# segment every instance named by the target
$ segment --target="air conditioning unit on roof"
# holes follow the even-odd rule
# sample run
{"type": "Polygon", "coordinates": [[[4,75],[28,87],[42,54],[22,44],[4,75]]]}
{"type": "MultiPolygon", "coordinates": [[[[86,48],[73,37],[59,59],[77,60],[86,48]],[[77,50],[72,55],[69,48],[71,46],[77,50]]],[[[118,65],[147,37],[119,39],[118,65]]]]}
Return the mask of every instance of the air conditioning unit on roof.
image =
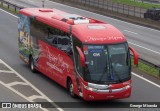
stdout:
{"type": "Polygon", "coordinates": [[[65,18],[66,20],[67,18],[66,22],[70,24],[88,24],[89,23],[89,19],[75,14],[68,14],[64,16],[65,18]]]}

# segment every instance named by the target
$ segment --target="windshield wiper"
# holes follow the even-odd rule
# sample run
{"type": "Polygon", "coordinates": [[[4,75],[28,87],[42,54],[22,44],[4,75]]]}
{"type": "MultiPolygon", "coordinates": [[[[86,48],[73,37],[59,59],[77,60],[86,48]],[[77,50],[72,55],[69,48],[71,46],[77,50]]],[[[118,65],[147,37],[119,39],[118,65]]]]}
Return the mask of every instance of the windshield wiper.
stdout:
{"type": "Polygon", "coordinates": [[[127,67],[129,64],[129,58],[130,54],[129,56],[129,50],[127,51],[126,62],[127,67]]]}
{"type": "Polygon", "coordinates": [[[100,80],[102,80],[104,75],[107,74],[108,77],[108,71],[107,67],[108,68],[106,64],[106,67],[104,69],[103,73],[98,81],[98,83],[102,81],[100,80]],[[106,74],[106,72],[107,72],[107,73],[106,74]]]}
{"type": "Polygon", "coordinates": [[[110,68],[111,70],[110,77],[112,77],[111,73],[114,74],[117,76],[119,82],[122,82],[121,78],[118,74],[116,70],[113,71],[114,67],[113,69],[112,62],[112,60],[110,60],[110,68]],[[114,72],[115,73],[113,73],[113,72],[114,72]]]}

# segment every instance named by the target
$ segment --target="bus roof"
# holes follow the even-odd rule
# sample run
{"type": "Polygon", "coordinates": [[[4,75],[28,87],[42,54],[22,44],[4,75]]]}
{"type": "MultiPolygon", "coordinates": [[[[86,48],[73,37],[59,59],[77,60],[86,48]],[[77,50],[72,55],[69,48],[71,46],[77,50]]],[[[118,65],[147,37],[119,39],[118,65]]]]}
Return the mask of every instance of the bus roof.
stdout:
{"type": "Polygon", "coordinates": [[[72,28],[72,34],[76,37],[83,42],[87,44],[112,44],[124,42],[126,41],[126,39],[122,33],[117,29],[113,26],[109,24],[103,22],[90,18],[74,14],[67,13],[56,9],[40,8],[25,8],[20,10],[20,14],[23,14],[27,16],[34,17],[38,20],[47,24],[69,33],[72,28]]]}

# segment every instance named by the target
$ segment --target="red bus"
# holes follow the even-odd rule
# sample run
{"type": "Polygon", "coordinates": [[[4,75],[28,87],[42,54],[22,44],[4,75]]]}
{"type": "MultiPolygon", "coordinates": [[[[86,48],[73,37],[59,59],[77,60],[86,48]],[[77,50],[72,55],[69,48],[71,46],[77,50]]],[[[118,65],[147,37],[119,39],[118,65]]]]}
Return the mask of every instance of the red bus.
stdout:
{"type": "Polygon", "coordinates": [[[67,13],[56,9],[40,8],[26,8],[21,10],[20,10],[18,26],[19,34],[19,52],[20,58],[24,61],[29,65],[32,72],[38,71],[42,73],[50,78],[55,81],[62,86],[68,89],[69,93],[72,97],[79,96],[88,101],[95,100],[103,100],[124,98],[128,98],[131,94],[131,63],[130,50],[132,51],[134,58],[134,63],[137,64],[138,62],[138,56],[136,52],[133,48],[129,47],[126,39],[124,35],[117,29],[113,26],[107,23],[90,18],[74,14],[67,13]]]}

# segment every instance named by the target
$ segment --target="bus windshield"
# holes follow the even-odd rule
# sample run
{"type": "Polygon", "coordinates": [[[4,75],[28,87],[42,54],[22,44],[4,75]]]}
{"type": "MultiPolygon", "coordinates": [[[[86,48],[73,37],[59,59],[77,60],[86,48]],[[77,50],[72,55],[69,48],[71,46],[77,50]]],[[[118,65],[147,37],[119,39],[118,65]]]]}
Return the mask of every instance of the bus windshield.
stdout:
{"type": "Polygon", "coordinates": [[[84,45],[83,48],[86,61],[86,66],[84,69],[84,75],[85,79],[89,82],[102,84],[117,83],[125,81],[130,79],[131,77],[131,73],[130,56],[128,46],[128,44],[126,43],[120,43],[122,44],[106,45],[84,45]]]}

